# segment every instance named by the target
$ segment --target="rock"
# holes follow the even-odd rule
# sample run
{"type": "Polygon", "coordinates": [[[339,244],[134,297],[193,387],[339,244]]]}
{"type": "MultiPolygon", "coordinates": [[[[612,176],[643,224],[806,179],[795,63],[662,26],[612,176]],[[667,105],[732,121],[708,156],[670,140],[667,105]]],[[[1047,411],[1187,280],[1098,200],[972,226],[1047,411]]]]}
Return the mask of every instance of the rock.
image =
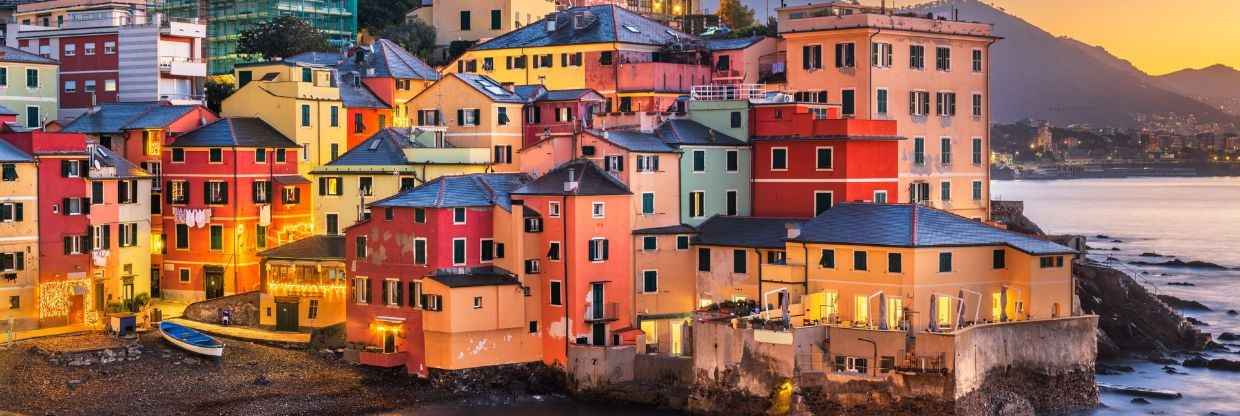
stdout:
{"type": "Polygon", "coordinates": [[[1211,337],[1185,322],[1167,303],[1157,301],[1155,295],[1124,272],[1100,264],[1086,262],[1074,266],[1072,270],[1077,289],[1078,300],[1084,312],[1099,315],[1098,352],[1101,359],[1123,357],[1127,352],[1140,354],[1162,350],[1202,350],[1211,337]]]}
{"type": "Polygon", "coordinates": [[[1235,311],[1237,310],[1230,309],[1226,311],[1227,315],[1232,316],[1240,315],[1240,312],[1235,311]]]}
{"type": "Polygon", "coordinates": [[[1155,351],[1150,353],[1146,355],[1146,360],[1156,364],[1169,365],[1176,365],[1180,363],[1175,360],[1164,355],[1163,353],[1155,351]]]}
{"type": "Polygon", "coordinates": [[[1101,375],[1118,375],[1135,371],[1134,367],[1119,365],[1100,364],[1095,365],[1095,373],[1101,375]]]}
{"type": "Polygon", "coordinates": [[[1197,301],[1181,299],[1170,295],[1161,295],[1161,294],[1156,297],[1171,307],[1181,310],[1206,311],[1210,311],[1211,309],[1197,301]]]}
{"type": "Polygon", "coordinates": [[[272,382],[265,374],[263,375],[259,375],[253,382],[254,385],[266,386],[271,384],[272,382]]]}
{"type": "Polygon", "coordinates": [[[1217,336],[1217,340],[1228,341],[1240,341],[1240,335],[1228,332],[1223,332],[1217,336]]]}
{"type": "Polygon", "coordinates": [[[1194,325],[1201,326],[1209,326],[1209,324],[1199,320],[1193,317],[1186,317],[1185,320],[1194,325]]]}
{"type": "Polygon", "coordinates": [[[1173,286],[1183,286],[1190,287],[1195,286],[1195,284],[1187,282],[1170,282],[1166,285],[1173,286]]]}
{"type": "Polygon", "coordinates": [[[1145,398],[1137,397],[1138,398],[1134,398],[1129,401],[1133,404],[1143,405],[1147,405],[1151,403],[1146,399],[1145,398]]]}
{"type": "Polygon", "coordinates": [[[1218,358],[1214,359],[1208,359],[1201,357],[1193,357],[1184,361],[1183,366],[1191,368],[1206,368],[1214,370],[1227,371],[1235,372],[1240,371],[1240,361],[1231,360],[1218,358]]]}
{"type": "Polygon", "coordinates": [[[1185,268],[1211,270],[1228,270],[1228,268],[1214,263],[1199,261],[1190,261],[1186,262],[1179,259],[1174,259],[1161,262],[1131,261],[1128,264],[1143,266],[1154,266],[1176,268],[1185,268]]]}
{"type": "Polygon", "coordinates": [[[1097,239],[1111,239],[1111,237],[1104,234],[1098,234],[1094,237],[1097,239]]]}
{"type": "Polygon", "coordinates": [[[1120,248],[1118,247],[1111,247],[1110,251],[1120,251],[1120,248]]]}
{"type": "Polygon", "coordinates": [[[1139,255],[1141,257],[1166,257],[1164,256],[1154,252],[1144,252],[1139,255]]]}
{"type": "Polygon", "coordinates": [[[1122,243],[1124,242],[1118,239],[1112,239],[1111,242],[1114,243],[1122,243]]]}

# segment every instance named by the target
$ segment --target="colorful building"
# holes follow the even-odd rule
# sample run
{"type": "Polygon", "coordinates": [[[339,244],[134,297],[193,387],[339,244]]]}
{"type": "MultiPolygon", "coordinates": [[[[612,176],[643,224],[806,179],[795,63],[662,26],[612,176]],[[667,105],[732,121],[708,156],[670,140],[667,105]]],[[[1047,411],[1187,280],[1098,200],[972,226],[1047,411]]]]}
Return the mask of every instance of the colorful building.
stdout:
{"type": "Polygon", "coordinates": [[[343,231],[368,215],[367,204],[424,184],[440,176],[487,172],[491,164],[492,150],[488,148],[456,147],[454,141],[445,138],[443,127],[389,128],[380,131],[331,162],[314,169],[311,173],[317,184],[314,212],[315,232],[341,236],[343,231]]]}
{"type": "Polygon", "coordinates": [[[350,300],[347,307],[347,338],[360,363],[384,367],[405,366],[409,373],[425,376],[430,368],[454,369],[467,367],[536,361],[540,358],[541,345],[536,327],[541,319],[537,306],[523,306],[537,298],[528,298],[520,279],[500,266],[508,258],[507,242],[495,240],[495,220],[514,210],[509,193],[530,180],[525,174],[475,174],[443,177],[369,205],[374,215],[346,230],[347,275],[350,280],[350,300]]]}
{"type": "Polygon", "coordinates": [[[164,231],[170,235],[165,244],[161,292],[165,297],[193,300],[208,299],[260,289],[261,284],[258,252],[300,239],[311,234],[310,182],[298,174],[300,149],[294,142],[264,121],[252,118],[223,118],[178,137],[164,150],[164,231]]]}
{"type": "Polygon", "coordinates": [[[689,92],[691,86],[709,83],[711,78],[708,52],[698,39],[613,4],[572,8],[554,13],[537,22],[476,45],[443,70],[461,73],[475,72],[492,78],[500,83],[517,85],[540,84],[551,90],[593,89],[608,99],[604,112],[620,111],[625,112],[664,110],[674,103],[677,96],[689,92]]]}
{"type": "Polygon", "coordinates": [[[558,9],[554,0],[485,0],[473,2],[458,2],[448,1],[432,2],[411,12],[412,15],[437,29],[436,46],[440,47],[440,54],[446,55],[449,44],[484,41],[518,29],[535,22],[558,9]]]}
{"type": "Polygon", "coordinates": [[[5,40],[7,45],[60,62],[60,79],[47,78],[52,87],[59,95],[60,119],[71,120],[101,103],[171,101],[176,104],[203,104],[206,66],[202,51],[202,42],[206,35],[206,26],[194,21],[170,19],[158,14],[148,14],[145,5],[135,7],[132,1],[110,1],[70,0],[21,5],[26,9],[39,9],[38,25],[9,25],[5,40]],[[54,26],[45,24],[49,13],[60,19],[54,26]]]}
{"type": "Polygon", "coordinates": [[[523,115],[523,149],[537,142],[556,136],[570,136],[579,133],[584,129],[593,128],[594,116],[602,113],[606,100],[597,92],[587,89],[561,90],[549,90],[541,85],[520,85],[513,87],[513,91],[528,100],[523,115]]]}
{"type": "Polygon", "coordinates": [[[160,202],[150,199],[153,176],[118,154],[99,145],[89,144],[87,148],[89,153],[87,176],[90,181],[89,216],[91,230],[87,233],[91,240],[91,280],[95,282],[96,306],[108,310],[133,310],[132,303],[138,295],[151,295],[153,287],[157,288],[158,270],[152,270],[151,228],[151,206],[160,202]]]}
{"type": "Polygon", "coordinates": [[[899,143],[899,192],[890,196],[891,201],[924,203],[977,219],[989,219],[989,70],[990,46],[997,41],[990,24],[894,14],[893,10],[835,2],[785,7],[778,10],[779,30],[787,45],[787,90],[799,93],[800,100],[840,105],[842,116],[862,120],[894,120],[899,124],[895,135],[910,139],[899,143]]]}
{"type": "Polygon", "coordinates": [[[59,115],[59,102],[58,89],[59,69],[58,62],[52,59],[10,47],[0,47],[0,80],[5,88],[0,91],[0,115],[7,119],[15,115],[15,122],[27,128],[40,128],[48,122],[57,119],[59,115]],[[14,83],[12,87],[8,87],[10,80],[14,83]]]}
{"type": "Polygon", "coordinates": [[[839,203],[860,201],[883,203],[892,201],[898,187],[898,148],[901,138],[896,135],[896,122],[888,120],[867,120],[837,117],[838,108],[820,105],[796,103],[767,103],[754,105],[750,120],[753,148],[753,197],[755,201],[766,201],[754,205],[754,216],[813,217],[839,203]]]}
{"type": "Polygon", "coordinates": [[[699,225],[692,243],[694,269],[697,277],[696,294],[698,305],[703,307],[729,301],[752,301],[756,304],[773,303],[772,308],[779,306],[778,299],[764,297],[770,293],[777,293],[782,290],[790,294],[792,299],[799,299],[807,291],[802,279],[781,275],[766,275],[760,272],[764,264],[783,264],[787,262],[786,240],[789,228],[799,227],[806,218],[714,216],[699,225]]]}
{"type": "Polygon", "coordinates": [[[40,281],[39,268],[40,264],[38,190],[39,171],[33,156],[0,139],[0,233],[6,240],[0,244],[0,308],[3,312],[0,318],[12,322],[12,329],[17,330],[33,329],[38,327],[40,318],[37,291],[40,281]]]}
{"type": "Polygon", "coordinates": [[[721,84],[764,84],[777,81],[784,75],[785,69],[784,55],[779,52],[778,38],[763,36],[750,36],[752,37],[729,39],[706,39],[706,46],[710,49],[712,56],[713,82],[721,84]]]}
{"type": "Polygon", "coordinates": [[[346,320],[345,310],[348,298],[345,268],[345,248],[344,237],[340,235],[312,235],[259,253],[261,270],[262,290],[260,297],[260,325],[280,331],[295,331],[339,324],[346,320]]]}
{"type": "Polygon", "coordinates": [[[687,119],[671,119],[661,124],[655,132],[661,140],[679,150],[681,154],[679,162],[680,211],[681,223],[695,226],[716,215],[737,216],[746,216],[751,214],[754,201],[751,195],[751,149],[746,140],[748,136],[743,129],[739,129],[741,134],[737,136],[707,126],[697,120],[711,119],[708,123],[714,124],[714,118],[720,115],[728,115],[727,126],[743,126],[743,121],[748,119],[747,102],[735,101],[746,105],[730,111],[698,110],[693,103],[687,119]],[[737,117],[730,114],[738,114],[741,122],[733,122],[737,117]]]}
{"type": "Polygon", "coordinates": [[[404,114],[411,114],[415,126],[446,127],[444,138],[459,147],[492,149],[492,170],[500,172],[518,171],[523,132],[521,114],[527,99],[501,86],[499,82],[487,76],[473,73],[450,73],[404,104],[404,114]]]}

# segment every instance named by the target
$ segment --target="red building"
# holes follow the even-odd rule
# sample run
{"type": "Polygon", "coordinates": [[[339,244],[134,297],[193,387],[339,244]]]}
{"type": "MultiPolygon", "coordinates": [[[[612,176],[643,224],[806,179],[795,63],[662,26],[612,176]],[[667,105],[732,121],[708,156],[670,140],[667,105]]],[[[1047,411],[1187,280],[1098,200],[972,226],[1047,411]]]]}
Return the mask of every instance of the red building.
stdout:
{"type": "Polygon", "coordinates": [[[840,202],[862,201],[884,203],[895,200],[898,184],[898,141],[902,139],[896,135],[896,122],[887,120],[861,120],[839,117],[839,108],[797,103],[756,104],[751,108],[750,130],[753,146],[753,215],[758,216],[787,217],[812,217],[840,202]]]}
{"type": "Polygon", "coordinates": [[[510,275],[494,265],[505,257],[504,243],[495,240],[493,208],[511,210],[508,193],[528,181],[526,174],[478,174],[441,177],[418,187],[370,204],[371,216],[346,230],[346,251],[347,275],[350,280],[350,298],[347,304],[347,341],[360,346],[358,360],[363,364],[386,367],[405,366],[408,372],[425,376],[427,372],[427,341],[423,328],[423,312],[444,309],[424,296],[423,279],[446,273],[465,275],[510,275]]]}
{"type": "Polygon", "coordinates": [[[261,284],[257,252],[305,237],[311,233],[309,181],[297,174],[298,145],[261,120],[253,118],[224,118],[177,137],[163,153],[163,229],[166,233],[161,291],[164,297],[198,300],[258,290],[261,284]]]}
{"type": "Polygon", "coordinates": [[[578,133],[584,129],[593,128],[594,115],[602,113],[607,99],[592,89],[548,90],[543,85],[521,85],[514,88],[515,92],[529,101],[524,110],[523,137],[523,148],[554,136],[568,136],[578,133]]]}

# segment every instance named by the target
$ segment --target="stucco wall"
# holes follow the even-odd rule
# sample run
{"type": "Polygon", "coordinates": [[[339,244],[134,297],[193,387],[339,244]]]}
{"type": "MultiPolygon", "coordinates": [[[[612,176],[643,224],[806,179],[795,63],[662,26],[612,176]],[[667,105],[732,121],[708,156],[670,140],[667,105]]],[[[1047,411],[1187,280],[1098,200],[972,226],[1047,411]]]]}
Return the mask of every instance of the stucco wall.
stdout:
{"type": "Polygon", "coordinates": [[[568,363],[567,370],[579,389],[586,389],[630,381],[634,380],[634,363],[636,355],[636,350],[634,346],[602,347],[572,344],[568,348],[567,359],[568,363]]]}
{"type": "Polygon", "coordinates": [[[1097,316],[1090,315],[1049,320],[1018,322],[994,325],[980,325],[959,331],[956,336],[956,346],[954,359],[957,376],[955,396],[959,398],[978,388],[986,382],[986,372],[1001,367],[1025,367],[1039,369],[1049,374],[1063,373],[1085,368],[1092,373],[1096,360],[1096,338],[1097,316]],[[1055,346],[1053,348],[1030,348],[1031,345],[1055,346]]]}

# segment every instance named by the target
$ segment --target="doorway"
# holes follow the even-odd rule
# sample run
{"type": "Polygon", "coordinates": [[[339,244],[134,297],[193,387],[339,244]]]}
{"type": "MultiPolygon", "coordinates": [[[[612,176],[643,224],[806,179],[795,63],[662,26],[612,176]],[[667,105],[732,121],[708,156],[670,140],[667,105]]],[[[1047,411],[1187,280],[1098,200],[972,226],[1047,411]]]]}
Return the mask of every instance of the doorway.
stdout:
{"type": "Polygon", "coordinates": [[[294,332],[298,330],[299,324],[298,308],[299,304],[295,301],[276,301],[276,331],[294,332]]]}
{"type": "Polygon", "coordinates": [[[383,334],[383,352],[386,354],[391,354],[396,352],[396,335],[394,331],[384,331],[383,334]]]}
{"type": "Polygon", "coordinates": [[[592,335],[591,337],[592,345],[599,346],[606,346],[606,325],[601,323],[596,323],[592,325],[592,335]]]}
{"type": "Polygon", "coordinates": [[[160,271],[159,267],[152,267],[150,277],[150,296],[153,298],[161,298],[160,283],[160,271]]]}
{"type": "Polygon", "coordinates": [[[224,273],[221,268],[207,266],[205,273],[205,294],[207,299],[214,299],[224,296],[224,273]]]}

